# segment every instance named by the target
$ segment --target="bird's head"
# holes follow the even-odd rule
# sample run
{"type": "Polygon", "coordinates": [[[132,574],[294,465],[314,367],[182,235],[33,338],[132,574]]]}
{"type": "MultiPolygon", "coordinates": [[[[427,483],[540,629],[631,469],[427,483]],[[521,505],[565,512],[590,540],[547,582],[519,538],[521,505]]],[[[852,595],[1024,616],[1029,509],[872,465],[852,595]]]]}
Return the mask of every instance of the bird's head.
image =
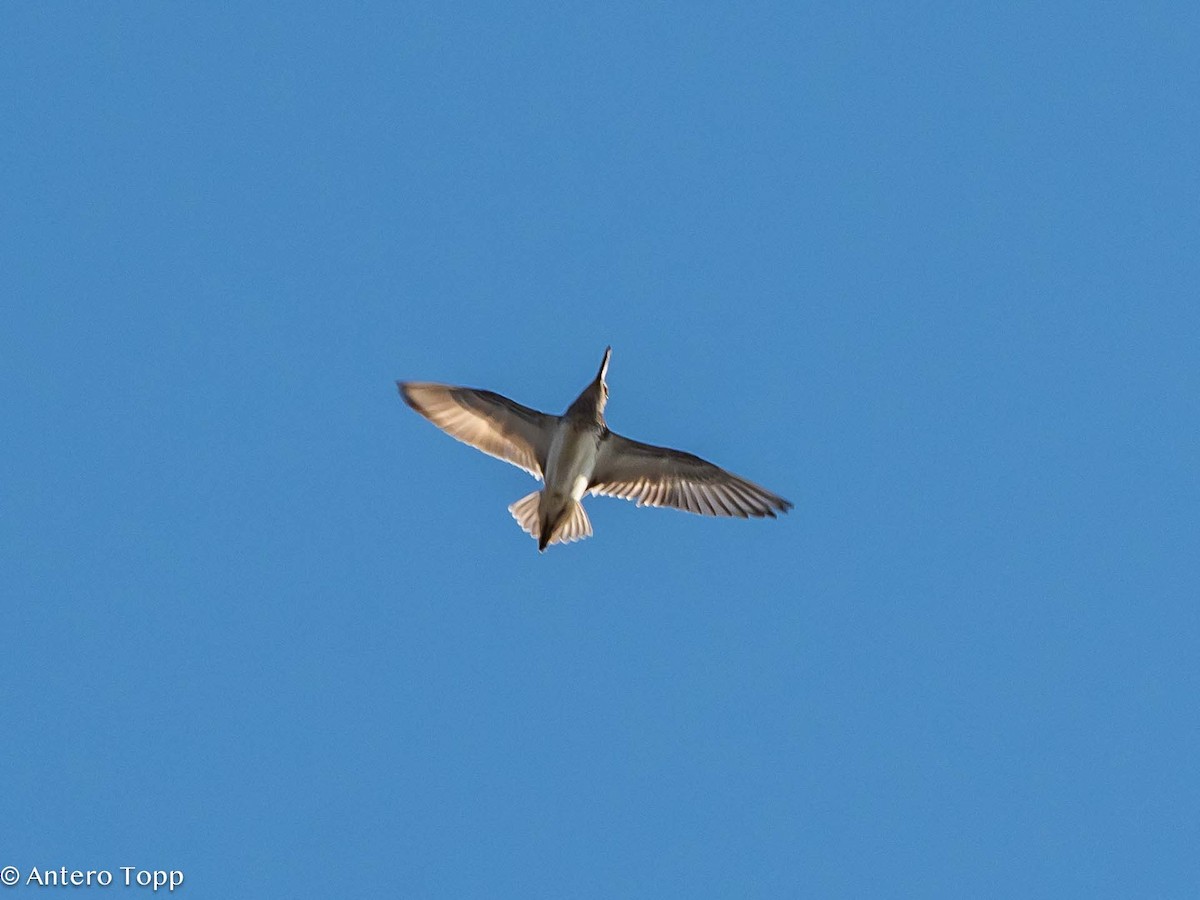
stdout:
{"type": "Polygon", "coordinates": [[[567,412],[568,416],[594,419],[600,426],[604,425],[603,413],[608,399],[608,389],[605,381],[611,354],[611,347],[607,347],[600,367],[594,380],[590,383],[573,403],[567,412]]]}

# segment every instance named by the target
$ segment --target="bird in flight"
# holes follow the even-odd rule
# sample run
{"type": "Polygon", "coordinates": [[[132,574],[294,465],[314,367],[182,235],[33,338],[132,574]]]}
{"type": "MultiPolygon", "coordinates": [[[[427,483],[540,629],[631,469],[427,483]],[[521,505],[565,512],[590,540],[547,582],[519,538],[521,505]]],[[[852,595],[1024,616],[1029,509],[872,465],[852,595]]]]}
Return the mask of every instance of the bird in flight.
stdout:
{"type": "Polygon", "coordinates": [[[454,438],[523,469],[545,484],[508,507],[521,528],[537,540],[539,552],[552,544],[576,541],[593,535],[591,525],[581,501],[585,494],[612,496],[633,501],[639,506],[672,507],[701,515],[772,518],[794,506],[780,496],[689,453],[633,441],[609,430],[603,416],[609,393],[605,380],[612,351],[607,347],[598,374],[561,417],[536,411],[490,391],[426,382],[396,382],[403,400],[412,408],[454,438]]]}

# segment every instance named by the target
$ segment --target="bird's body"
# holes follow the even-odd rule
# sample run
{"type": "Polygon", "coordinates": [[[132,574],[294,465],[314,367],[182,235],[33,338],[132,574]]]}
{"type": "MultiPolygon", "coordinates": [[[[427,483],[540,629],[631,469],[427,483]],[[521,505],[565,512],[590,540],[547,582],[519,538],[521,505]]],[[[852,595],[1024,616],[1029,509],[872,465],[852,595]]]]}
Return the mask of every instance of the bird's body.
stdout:
{"type": "Polygon", "coordinates": [[[609,495],[637,501],[637,505],[670,506],[710,516],[772,517],[791,508],[790,502],[691,454],[632,441],[610,431],[603,416],[608,393],[605,379],[612,350],[607,348],[598,375],[560,417],[526,408],[492,392],[432,383],[396,382],[406,403],[455,438],[520,467],[544,481],[544,486],[508,507],[520,526],[538,540],[539,551],[554,543],[577,541],[593,533],[581,501],[586,494],[609,495]]]}
{"type": "Polygon", "coordinates": [[[593,475],[602,436],[595,427],[563,417],[558,423],[552,440],[545,473],[545,486],[539,493],[539,549],[544,549],[559,522],[571,509],[572,504],[580,504],[593,475]]]}

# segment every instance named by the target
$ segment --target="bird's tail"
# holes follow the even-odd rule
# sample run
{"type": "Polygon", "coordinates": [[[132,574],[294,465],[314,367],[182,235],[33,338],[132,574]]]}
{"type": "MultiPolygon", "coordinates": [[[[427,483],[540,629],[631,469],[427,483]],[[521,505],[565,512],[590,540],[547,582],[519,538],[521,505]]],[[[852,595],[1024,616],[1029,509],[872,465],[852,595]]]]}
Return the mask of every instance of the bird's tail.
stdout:
{"type": "Polygon", "coordinates": [[[551,536],[550,544],[578,541],[591,536],[593,533],[590,521],[580,501],[571,500],[566,511],[560,518],[551,536]]]}
{"type": "Polygon", "coordinates": [[[538,515],[540,490],[536,490],[510,505],[508,509],[521,528],[535,539],[540,538],[540,524],[538,515]]]}
{"type": "Polygon", "coordinates": [[[543,539],[539,508],[541,491],[534,491],[509,506],[509,511],[522,529],[538,541],[540,550],[551,544],[577,541],[593,535],[590,521],[581,503],[568,499],[566,508],[553,525],[547,539],[543,539]]]}

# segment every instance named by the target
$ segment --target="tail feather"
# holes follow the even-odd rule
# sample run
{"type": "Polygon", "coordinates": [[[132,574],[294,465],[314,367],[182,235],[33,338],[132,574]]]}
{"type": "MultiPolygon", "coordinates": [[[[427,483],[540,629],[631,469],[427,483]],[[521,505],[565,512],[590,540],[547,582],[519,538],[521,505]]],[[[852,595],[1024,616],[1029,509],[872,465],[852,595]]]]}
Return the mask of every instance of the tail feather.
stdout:
{"type": "Polygon", "coordinates": [[[590,521],[581,503],[577,501],[571,501],[566,512],[560,519],[551,536],[550,544],[572,542],[590,537],[593,533],[590,521]]]}
{"type": "Polygon", "coordinates": [[[539,542],[539,549],[544,550],[548,545],[578,541],[591,536],[593,533],[590,521],[582,505],[578,501],[568,500],[566,508],[550,528],[548,535],[544,537],[540,511],[541,491],[534,491],[510,505],[508,509],[521,528],[539,542]]]}
{"type": "Polygon", "coordinates": [[[521,528],[535,539],[539,539],[541,530],[538,513],[541,490],[536,490],[510,505],[508,509],[521,528]]]}

